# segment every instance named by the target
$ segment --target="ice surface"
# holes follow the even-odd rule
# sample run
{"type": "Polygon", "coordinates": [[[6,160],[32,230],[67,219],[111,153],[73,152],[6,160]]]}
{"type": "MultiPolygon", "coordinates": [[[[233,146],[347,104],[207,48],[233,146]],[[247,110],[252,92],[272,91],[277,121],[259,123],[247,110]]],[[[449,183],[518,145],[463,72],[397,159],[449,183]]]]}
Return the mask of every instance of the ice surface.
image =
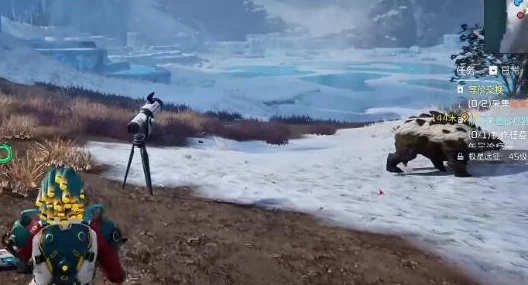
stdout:
{"type": "Polygon", "coordinates": [[[312,73],[314,72],[304,70],[300,70],[293,66],[242,66],[238,67],[236,66],[228,68],[225,74],[237,77],[243,77],[248,78],[260,76],[280,76],[303,75],[312,73]]]}
{"type": "Polygon", "coordinates": [[[402,63],[395,64],[391,56],[378,55],[374,58],[370,51],[329,51],[324,54],[307,57],[289,57],[282,54],[263,59],[223,59],[209,55],[210,66],[203,68],[185,68],[174,65],[163,66],[172,72],[172,84],[152,84],[109,78],[78,72],[45,58],[23,46],[17,41],[4,34],[0,39],[3,48],[0,52],[0,75],[14,81],[25,83],[40,81],[53,83],[59,85],[78,85],[108,93],[125,94],[132,97],[142,97],[154,90],[165,101],[188,105],[198,110],[227,110],[254,117],[267,117],[275,115],[309,115],[316,118],[331,118],[342,120],[366,121],[397,118],[399,113],[391,112],[366,113],[369,108],[421,108],[433,105],[448,105],[458,100],[456,94],[450,90],[417,84],[408,84],[404,80],[447,80],[450,75],[439,71],[449,71],[448,53],[444,50],[430,50],[426,56],[437,59],[434,66],[417,58],[405,63],[403,56],[399,58],[402,63]],[[383,64],[393,66],[382,70],[383,64]],[[231,72],[239,72],[238,76],[232,76],[231,72]],[[443,70],[438,66],[445,66],[443,70]]]}
{"type": "Polygon", "coordinates": [[[310,76],[306,76],[301,79],[317,83],[326,86],[333,87],[355,91],[373,91],[373,88],[368,85],[365,81],[386,77],[382,74],[366,73],[354,73],[329,74],[310,76]]]}
{"type": "Polygon", "coordinates": [[[43,39],[46,37],[54,37],[59,38],[81,36],[81,33],[72,28],[60,27],[40,27],[14,21],[0,15],[0,19],[3,32],[25,39],[43,39]]]}
{"type": "Polygon", "coordinates": [[[35,50],[43,54],[51,57],[56,60],[69,65],[75,68],[80,71],[93,72],[98,72],[103,69],[107,54],[104,49],[96,48],[39,48],[35,50]]]}
{"type": "MultiPolygon", "coordinates": [[[[293,141],[287,146],[274,146],[259,142],[236,142],[222,138],[192,139],[190,148],[149,148],[154,183],[162,186],[197,185],[201,195],[242,203],[251,203],[308,212],[342,225],[375,231],[406,234],[448,258],[460,263],[472,273],[490,285],[511,285],[528,284],[528,262],[526,248],[528,244],[528,193],[524,187],[528,182],[528,165],[471,165],[470,170],[475,176],[471,178],[456,178],[451,173],[438,173],[429,161],[421,157],[411,162],[405,175],[395,175],[385,171],[386,155],[394,149],[392,128],[399,122],[387,122],[360,129],[343,130],[334,136],[313,136],[293,141]],[[377,196],[378,189],[384,189],[385,196],[377,196]]],[[[105,174],[111,179],[122,180],[130,145],[92,142],[87,146],[96,159],[113,167],[105,174]]],[[[145,185],[140,160],[136,158],[131,170],[130,182],[137,185],[145,185]]],[[[528,148],[527,141],[508,141],[518,148],[528,148]]],[[[513,115],[511,111],[494,111],[486,115],[513,115]]],[[[497,126],[484,126],[489,130],[498,130],[497,126]]],[[[519,111],[518,116],[527,115],[519,111]]]]}
{"type": "Polygon", "coordinates": [[[452,68],[453,67],[439,64],[426,64],[418,62],[394,62],[390,63],[368,62],[364,62],[362,63],[351,63],[349,66],[351,70],[358,71],[367,71],[388,72],[386,71],[397,72],[407,74],[429,74],[427,75],[436,74],[449,74],[453,72],[452,68]]]}

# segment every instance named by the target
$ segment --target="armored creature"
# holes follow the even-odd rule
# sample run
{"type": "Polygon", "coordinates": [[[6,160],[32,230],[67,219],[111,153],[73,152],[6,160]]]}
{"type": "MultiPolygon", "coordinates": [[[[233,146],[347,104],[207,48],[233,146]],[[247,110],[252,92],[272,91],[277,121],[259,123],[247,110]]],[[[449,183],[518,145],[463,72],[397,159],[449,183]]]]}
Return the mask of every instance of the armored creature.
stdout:
{"type": "Polygon", "coordinates": [[[410,161],[416,158],[418,154],[427,157],[438,170],[443,172],[447,171],[443,161],[447,161],[455,176],[460,177],[466,177],[471,176],[467,169],[470,153],[479,153],[487,151],[498,150],[502,149],[504,144],[501,140],[491,133],[485,131],[470,122],[465,118],[461,121],[461,116],[456,114],[448,114],[432,111],[429,113],[423,113],[417,117],[415,116],[411,117],[395,129],[395,144],[396,152],[388,154],[386,168],[388,172],[400,173],[404,172],[397,165],[401,163],[405,165],[410,161]]]}
{"type": "Polygon", "coordinates": [[[13,225],[10,232],[5,235],[4,242],[8,250],[19,259],[21,263],[27,263],[31,265],[33,277],[30,285],[92,285],[97,264],[101,267],[108,280],[113,283],[122,283],[125,279],[125,273],[120,263],[118,252],[119,248],[126,240],[114,223],[103,217],[103,206],[97,204],[86,207],[86,193],[83,181],[79,174],[70,168],[52,168],[43,178],[36,202],[37,209],[22,210],[21,216],[13,225]]]}

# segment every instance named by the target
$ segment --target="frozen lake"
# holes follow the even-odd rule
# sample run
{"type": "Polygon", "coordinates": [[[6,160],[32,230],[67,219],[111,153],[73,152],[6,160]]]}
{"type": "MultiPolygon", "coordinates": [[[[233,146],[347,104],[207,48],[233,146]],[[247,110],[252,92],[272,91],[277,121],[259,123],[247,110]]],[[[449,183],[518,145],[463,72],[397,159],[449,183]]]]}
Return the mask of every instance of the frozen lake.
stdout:
{"type": "MultiPolygon", "coordinates": [[[[22,83],[47,82],[59,85],[75,85],[99,91],[141,98],[154,90],[163,101],[186,105],[201,111],[209,110],[238,112],[245,116],[263,118],[274,116],[307,115],[315,118],[351,121],[373,121],[398,118],[409,113],[411,109],[421,109],[433,106],[450,105],[460,100],[455,86],[448,82],[454,67],[448,57],[451,52],[438,48],[422,51],[422,57],[396,53],[385,55],[367,50],[349,50],[330,52],[315,56],[288,56],[280,55],[261,58],[207,58],[208,64],[201,67],[191,67],[171,64],[161,66],[172,73],[170,84],[150,83],[106,77],[79,72],[30,51],[8,37],[4,36],[1,41],[9,48],[0,54],[0,70],[6,78],[22,83]]],[[[138,69],[138,74],[145,71],[138,69]]]]}

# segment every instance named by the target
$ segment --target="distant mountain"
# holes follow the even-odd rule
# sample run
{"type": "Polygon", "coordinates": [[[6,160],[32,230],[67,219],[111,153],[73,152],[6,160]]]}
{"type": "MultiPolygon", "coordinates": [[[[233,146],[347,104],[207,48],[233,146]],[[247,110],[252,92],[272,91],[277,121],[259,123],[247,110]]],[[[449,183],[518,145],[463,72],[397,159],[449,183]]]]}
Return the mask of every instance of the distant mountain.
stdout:
{"type": "Polygon", "coordinates": [[[99,34],[124,38],[128,29],[126,24],[128,16],[127,0],[78,0],[74,1],[62,0],[22,0],[10,1],[4,0],[0,5],[0,12],[3,16],[15,21],[27,23],[38,26],[57,26],[70,27],[80,31],[95,34],[99,34]]]}
{"type": "Polygon", "coordinates": [[[127,31],[139,31],[152,43],[170,43],[171,39],[181,32],[192,32],[202,33],[219,40],[244,40],[246,35],[282,31],[285,26],[284,22],[278,19],[272,19],[261,6],[255,5],[251,0],[223,0],[219,1],[199,0],[52,0],[20,0],[12,1],[2,0],[0,4],[0,13],[9,19],[39,25],[70,26],[82,32],[111,36],[124,40],[127,31]]]}
{"type": "Polygon", "coordinates": [[[285,23],[282,19],[276,18],[271,18],[263,7],[255,4],[249,0],[223,0],[219,1],[203,0],[155,0],[158,4],[160,9],[184,24],[194,29],[211,35],[219,40],[244,40],[247,34],[257,34],[277,32],[283,31],[286,27],[285,23]]]}
{"type": "Polygon", "coordinates": [[[456,33],[460,31],[460,25],[464,23],[472,25],[478,23],[483,24],[484,13],[482,0],[444,0],[440,1],[424,0],[412,0],[413,12],[414,17],[417,24],[417,40],[416,45],[420,45],[424,46],[433,45],[439,43],[442,35],[450,33],[456,33]]]}
{"type": "Polygon", "coordinates": [[[14,1],[2,0],[0,4],[0,13],[6,17],[39,25],[51,25],[70,26],[82,32],[112,36],[124,40],[127,31],[138,31],[151,43],[169,44],[180,33],[200,34],[201,36],[219,40],[244,40],[246,35],[285,31],[295,25],[304,27],[316,36],[323,36],[344,34],[351,45],[361,47],[407,47],[412,45],[429,46],[441,43],[443,34],[456,33],[462,23],[482,23],[483,15],[482,0],[374,0],[370,1],[362,0],[74,0],[18,0],[14,1]]]}
{"type": "Polygon", "coordinates": [[[280,16],[288,23],[292,22],[306,27],[317,36],[346,36],[348,42],[360,47],[407,47],[412,45],[427,46],[439,44],[442,40],[442,35],[458,32],[462,23],[474,24],[483,22],[483,9],[482,0],[374,0],[370,1],[362,0],[253,0],[259,4],[263,5],[269,13],[280,16]]]}

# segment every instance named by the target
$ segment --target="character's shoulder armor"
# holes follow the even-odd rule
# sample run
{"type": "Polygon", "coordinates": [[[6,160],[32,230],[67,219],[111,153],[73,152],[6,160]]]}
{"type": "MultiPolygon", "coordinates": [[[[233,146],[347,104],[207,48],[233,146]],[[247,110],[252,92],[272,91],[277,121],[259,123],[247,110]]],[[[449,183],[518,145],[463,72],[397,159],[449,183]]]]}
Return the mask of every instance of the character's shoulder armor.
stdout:
{"type": "Polygon", "coordinates": [[[125,241],[119,228],[112,221],[105,218],[101,221],[100,225],[101,233],[104,237],[104,239],[108,242],[111,247],[116,248],[118,247],[125,242],[125,241]]]}
{"type": "Polygon", "coordinates": [[[88,206],[85,212],[84,222],[92,226],[93,223],[97,223],[99,229],[98,233],[103,235],[104,239],[108,242],[110,246],[116,248],[123,244],[127,239],[123,237],[121,232],[114,222],[104,217],[103,218],[104,208],[101,204],[96,204],[88,206]],[[93,221],[93,216],[92,216],[95,211],[97,211],[101,214],[96,222],[93,221]]]}
{"type": "Polygon", "coordinates": [[[18,248],[23,248],[27,243],[36,233],[40,229],[40,225],[38,225],[38,209],[27,209],[29,210],[24,210],[20,213],[20,217],[13,224],[10,233],[10,237],[9,237],[11,244],[18,248]]]}

